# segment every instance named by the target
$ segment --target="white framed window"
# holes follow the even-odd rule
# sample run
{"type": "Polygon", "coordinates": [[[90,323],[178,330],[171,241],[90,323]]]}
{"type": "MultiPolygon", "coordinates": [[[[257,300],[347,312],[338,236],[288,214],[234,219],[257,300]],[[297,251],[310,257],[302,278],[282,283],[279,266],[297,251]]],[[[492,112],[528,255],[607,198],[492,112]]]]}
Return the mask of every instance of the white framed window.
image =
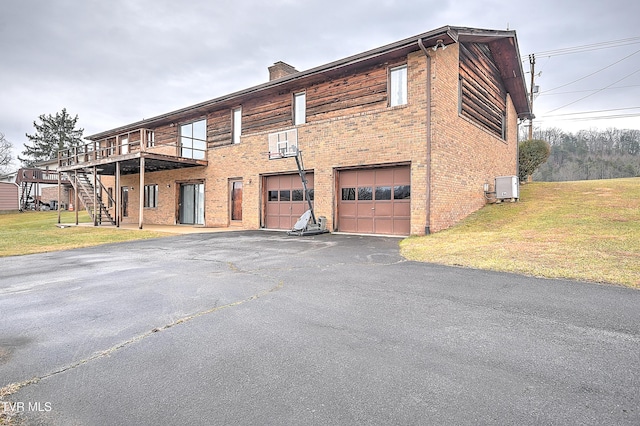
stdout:
{"type": "Polygon", "coordinates": [[[186,124],[180,125],[180,144],[181,156],[183,157],[195,159],[205,159],[207,146],[206,137],[206,120],[202,120],[186,124]]]}
{"type": "Polygon", "coordinates": [[[406,64],[401,66],[390,69],[389,105],[393,107],[407,104],[407,68],[406,64]]]}
{"type": "Polygon", "coordinates": [[[306,92],[294,93],[294,125],[300,125],[306,123],[306,92]]]}
{"type": "Polygon", "coordinates": [[[158,184],[152,184],[150,185],[144,185],[144,208],[157,208],[158,194],[158,184]]]}
{"type": "Polygon", "coordinates": [[[232,110],[232,135],[233,143],[236,144],[240,143],[240,139],[242,128],[242,109],[243,108],[239,107],[232,110]]]}
{"type": "Polygon", "coordinates": [[[147,137],[146,146],[149,147],[155,147],[155,135],[154,131],[150,130],[147,130],[146,133],[146,139],[147,137]]]}

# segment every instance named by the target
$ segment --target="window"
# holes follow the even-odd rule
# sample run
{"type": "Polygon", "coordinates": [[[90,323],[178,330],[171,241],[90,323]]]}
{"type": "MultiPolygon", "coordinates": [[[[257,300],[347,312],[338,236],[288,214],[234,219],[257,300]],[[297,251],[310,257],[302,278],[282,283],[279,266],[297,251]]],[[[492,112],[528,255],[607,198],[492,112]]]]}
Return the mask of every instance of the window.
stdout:
{"type": "Polygon", "coordinates": [[[181,156],[183,157],[197,159],[205,159],[206,155],[206,120],[201,120],[196,122],[185,124],[180,126],[180,140],[181,156]]]}
{"type": "Polygon", "coordinates": [[[306,123],[306,93],[304,92],[294,94],[294,125],[300,125],[306,123]]]}
{"type": "Polygon", "coordinates": [[[242,127],[242,108],[240,107],[233,110],[232,115],[232,124],[233,128],[232,135],[233,143],[236,144],[240,143],[240,139],[242,127]]]}
{"type": "Polygon", "coordinates": [[[355,201],[356,197],[356,189],[353,187],[349,188],[342,188],[342,200],[345,201],[355,201]]]}
{"type": "Polygon", "coordinates": [[[129,142],[128,137],[124,137],[120,139],[121,149],[121,151],[120,151],[122,155],[130,153],[129,152],[129,142]]]}
{"type": "Polygon", "coordinates": [[[147,130],[146,135],[147,139],[146,144],[147,147],[154,147],[155,145],[155,135],[154,131],[150,130],[147,130]]]}
{"type": "Polygon", "coordinates": [[[378,200],[391,200],[391,187],[389,186],[379,186],[375,188],[375,199],[378,200]]]}
{"type": "Polygon", "coordinates": [[[114,188],[110,187],[107,189],[108,197],[108,208],[112,208],[113,206],[113,189],[114,188]]]}
{"type": "Polygon", "coordinates": [[[390,69],[390,79],[389,102],[390,106],[407,105],[407,65],[402,66],[390,69]]]}
{"type": "Polygon", "coordinates": [[[399,186],[394,186],[394,199],[398,200],[399,199],[410,199],[410,195],[411,189],[410,185],[397,185],[399,186]]]}
{"type": "Polygon", "coordinates": [[[359,187],[358,190],[358,200],[372,200],[373,194],[372,187],[359,187]]]}
{"type": "Polygon", "coordinates": [[[158,199],[158,184],[153,184],[151,185],[145,185],[144,190],[144,207],[149,208],[156,208],[158,199]]]}

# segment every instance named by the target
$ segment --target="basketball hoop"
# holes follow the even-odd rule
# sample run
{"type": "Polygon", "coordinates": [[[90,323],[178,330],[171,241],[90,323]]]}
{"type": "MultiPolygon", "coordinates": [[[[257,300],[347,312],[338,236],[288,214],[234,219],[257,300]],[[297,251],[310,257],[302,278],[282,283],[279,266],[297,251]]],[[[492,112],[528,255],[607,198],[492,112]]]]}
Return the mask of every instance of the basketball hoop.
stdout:
{"type": "Polygon", "coordinates": [[[268,158],[269,160],[273,160],[282,159],[283,157],[282,153],[278,152],[269,152],[268,154],[268,158]]]}

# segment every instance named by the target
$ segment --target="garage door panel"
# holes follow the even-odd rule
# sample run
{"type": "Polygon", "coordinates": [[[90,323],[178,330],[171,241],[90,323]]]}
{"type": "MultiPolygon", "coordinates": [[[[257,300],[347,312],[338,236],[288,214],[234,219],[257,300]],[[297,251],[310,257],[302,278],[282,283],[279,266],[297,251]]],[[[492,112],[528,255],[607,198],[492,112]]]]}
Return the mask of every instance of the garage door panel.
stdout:
{"type": "Polygon", "coordinates": [[[378,184],[384,184],[390,182],[392,182],[394,178],[394,169],[377,169],[375,175],[375,183],[378,184]]]}
{"type": "Polygon", "coordinates": [[[410,231],[410,212],[411,174],[409,166],[384,167],[341,171],[338,178],[338,230],[348,232],[408,235],[410,231]],[[355,230],[353,221],[355,215],[355,230]]]}
{"type": "Polygon", "coordinates": [[[410,233],[410,220],[409,218],[403,219],[399,219],[397,218],[393,220],[394,225],[393,234],[402,235],[409,235],[410,233]]]}
{"type": "Polygon", "coordinates": [[[373,203],[358,203],[357,206],[356,216],[359,217],[373,217],[374,215],[374,210],[373,203]]]}
{"type": "MultiPolygon", "coordinates": [[[[265,217],[264,222],[266,227],[270,229],[291,229],[298,219],[309,207],[304,194],[302,182],[299,175],[296,173],[292,174],[269,176],[265,178],[265,194],[266,200],[265,217]]],[[[313,189],[313,174],[309,172],[306,176],[308,190],[313,189]]]]}
{"type": "Polygon", "coordinates": [[[393,220],[390,218],[380,218],[376,217],[374,233],[379,234],[393,234],[393,220]]]}
{"type": "Polygon", "coordinates": [[[378,217],[392,217],[393,215],[393,205],[389,202],[385,203],[379,202],[375,204],[375,216],[378,217]]]}
{"type": "Polygon", "coordinates": [[[393,204],[393,215],[396,216],[406,216],[406,217],[410,216],[410,203],[404,203],[406,202],[401,203],[397,202],[393,204]]]}
{"type": "Polygon", "coordinates": [[[356,219],[357,223],[357,228],[355,232],[362,233],[373,233],[373,229],[374,229],[373,225],[374,223],[373,218],[367,218],[359,217],[356,219]]]}

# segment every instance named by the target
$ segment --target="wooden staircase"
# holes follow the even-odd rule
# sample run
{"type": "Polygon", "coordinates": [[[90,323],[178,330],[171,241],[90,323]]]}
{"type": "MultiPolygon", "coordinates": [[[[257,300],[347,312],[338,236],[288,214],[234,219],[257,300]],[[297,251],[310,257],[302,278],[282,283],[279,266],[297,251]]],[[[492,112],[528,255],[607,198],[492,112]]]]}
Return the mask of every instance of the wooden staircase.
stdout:
{"type": "Polygon", "coordinates": [[[102,198],[104,192],[114,204],[114,201],[103,186],[99,179],[97,179],[98,188],[93,186],[94,176],[83,169],[77,170],[77,179],[75,174],[70,174],[70,179],[72,184],[78,195],[78,197],[93,220],[94,225],[99,225],[105,222],[115,225],[115,220],[110,214],[108,209],[104,204],[102,198]]]}
{"type": "Polygon", "coordinates": [[[19,206],[20,210],[28,210],[29,198],[31,198],[31,193],[34,183],[32,182],[20,182],[20,197],[19,206]]]}

